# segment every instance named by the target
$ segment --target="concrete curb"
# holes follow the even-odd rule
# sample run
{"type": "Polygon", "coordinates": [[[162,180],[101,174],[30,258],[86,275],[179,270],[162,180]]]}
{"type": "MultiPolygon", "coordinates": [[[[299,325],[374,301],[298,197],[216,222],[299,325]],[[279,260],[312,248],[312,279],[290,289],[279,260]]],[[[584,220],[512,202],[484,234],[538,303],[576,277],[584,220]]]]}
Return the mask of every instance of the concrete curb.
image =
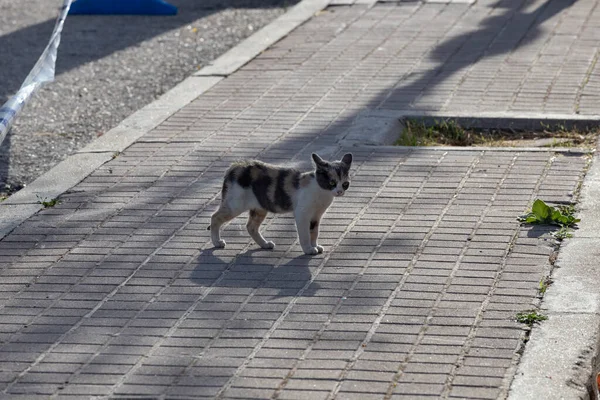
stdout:
{"type": "MultiPolygon", "coordinates": [[[[585,129],[600,125],[600,116],[586,116],[554,114],[488,113],[482,113],[475,117],[464,114],[455,114],[432,112],[416,112],[412,110],[394,110],[378,109],[360,112],[354,119],[348,131],[338,136],[338,141],[351,146],[371,145],[376,146],[390,146],[395,142],[404,128],[406,119],[417,119],[428,125],[432,125],[441,121],[449,119],[455,121],[464,128],[492,129],[536,130],[542,128],[563,126],[567,128],[585,129]]],[[[552,147],[553,150],[563,152],[590,152],[585,149],[552,147]]],[[[549,148],[524,147],[518,149],[524,151],[548,151],[549,148]]],[[[477,149],[485,150],[500,149],[495,147],[477,147],[477,149]]],[[[512,152],[516,148],[510,148],[512,152]]]]}
{"type": "Polygon", "coordinates": [[[191,102],[223,79],[222,77],[188,77],[183,81],[156,100],[136,112],[122,121],[119,125],[81,149],[77,153],[119,152],[123,151],[147,132],[159,125],[180,109],[191,102]]]}
{"type": "MultiPolygon", "coordinates": [[[[574,154],[579,155],[590,154],[594,151],[583,148],[553,147],[554,148],[534,147],[507,147],[473,146],[467,147],[435,146],[409,146],[377,145],[378,148],[389,150],[394,150],[402,151],[419,149],[428,150],[432,150],[450,152],[473,151],[485,151],[508,152],[539,152],[543,153],[552,152],[564,154],[574,154]]],[[[372,147],[375,145],[369,144],[344,141],[339,143],[342,147],[346,146],[361,147],[372,147]]]]}
{"type": "Polygon", "coordinates": [[[120,124],[57,165],[23,189],[11,196],[0,204],[0,240],[24,221],[39,211],[43,207],[39,203],[40,199],[52,199],[67,191],[112,158],[113,154],[123,151],[146,133],[160,124],[176,112],[241,67],[274,43],[282,38],[328,5],[329,0],[303,0],[284,14],[216,59],[211,65],[204,68],[186,79],[155,101],[144,107],[124,120],[120,124]]]}
{"type": "Polygon", "coordinates": [[[43,208],[41,204],[3,204],[0,208],[0,239],[3,238],[24,221],[29,218],[43,208]]]}
{"type": "Polygon", "coordinates": [[[79,182],[93,171],[111,159],[113,157],[108,153],[105,152],[101,153],[85,153],[75,154],[71,156],[66,160],[60,163],[36,180],[33,184],[14,194],[2,203],[2,207],[9,205],[30,204],[38,204],[40,199],[46,200],[55,198],[79,182]]]}
{"type": "Polygon", "coordinates": [[[362,111],[355,117],[348,131],[338,136],[337,140],[345,145],[355,146],[358,145],[368,145],[385,146],[392,145],[398,138],[400,133],[405,127],[402,121],[403,117],[399,112],[383,110],[362,111]]]}
{"type": "Polygon", "coordinates": [[[398,111],[384,110],[380,110],[381,113],[395,113],[396,116],[400,115],[404,118],[413,118],[422,120],[426,123],[430,124],[440,120],[448,119],[452,119],[465,128],[496,129],[500,128],[505,129],[523,130],[530,129],[538,129],[546,127],[555,127],[562,126],[568,129],[575,128],[582,130],[591,127],[595,127],[600,125],[600,115],[589,116],[591,115],[561,114],[514,113],[512,112],[485,112],[479,113],[475,116],[464,113],[432,112],[418,112],[411,110],[402,110],[398,111]]]}
{"type": "Polygon", "coordinates": [[[548,316],[548,320],[533,328],[510,389],[508,400],[547,399],[598,399],[598,389],[595,376],[600,372],[599,342],[600,334],[600,276],[598,270],[600,251],[600,164],[596,157],[584,181],[578,207],[581,221],[572,238],[565,241],[561,247],[552,275],[553,283],[548,287],[541,304],[541,312],[548,316]]]}

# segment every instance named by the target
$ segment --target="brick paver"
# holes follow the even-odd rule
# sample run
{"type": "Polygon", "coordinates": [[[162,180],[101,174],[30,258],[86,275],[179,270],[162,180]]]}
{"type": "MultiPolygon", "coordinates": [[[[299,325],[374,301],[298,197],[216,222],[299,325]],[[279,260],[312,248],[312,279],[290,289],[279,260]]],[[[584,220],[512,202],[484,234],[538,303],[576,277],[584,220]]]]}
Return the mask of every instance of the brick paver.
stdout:
{"type": "Polygon", "coordinates": [[[0,241],[0,391],[25,398],[109,396],[113,397],[339,399],[447,397],[503,398],[512,379],[525,333],[513,316],[538,302],[538,283],[549,271],[553,247],[545,229],[520,227],[516,219],[537,196],[549,202],[571,202],[587,161],[585,154],[548,151],[367,147],[346,148],[337,140],[364,107],[437,109],[518,110],[527,102],[534,112],[551,110],[553,88],[564,88],[559,101],[574,97],[582,114],[598,94],[587,91],[596,84],[596,47],[587,59],[547,56],[565,47],[578,58],[594,33],[595,1],[561,2],[554,0],[491,8],[491,4],[381,3],[370,9],[359,5],[330,7],[169,119],[64,195],[57,206],[43,210],[0,241]],[[351,150],[356,158],[350,191],[327,211],[320,236],[326,252],[313,258],[301,254],[291,216],[270,217],[264,224],[264,235],[278,243],[274,251],[260,250],[247,236],[244,217],[235,220],[223,231],[229,247],[213,251],[206,228],[218,202],[223,172],[232,160],[250,156],[273,162],[291,161],[306,166],[311,150],[336,156],[351,150]],[[547,58],[561,63],[550,83],[534,69],[547,58]],[[542,101],[521,102],[521,94],[546,92],[542,101]],[[495,102],[486,102],[489,93],[513,93],[495,102]],[[591,17],[583,24],[567,23],[582,13],[591,17]],[[577,67],[590,73],[584,76],[569,69],[577,67]]]}

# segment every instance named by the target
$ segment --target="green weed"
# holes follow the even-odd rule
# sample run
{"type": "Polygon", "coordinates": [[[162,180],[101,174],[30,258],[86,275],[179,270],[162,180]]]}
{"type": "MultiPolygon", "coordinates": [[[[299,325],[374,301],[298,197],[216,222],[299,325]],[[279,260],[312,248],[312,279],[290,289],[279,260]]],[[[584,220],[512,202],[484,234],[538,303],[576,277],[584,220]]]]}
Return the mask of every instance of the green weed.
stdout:
{"type": "Polygon", "coordinates": [[[553,282],[551,278],[547,276],[548,277],[545,277],[540,280],[538,288],[539,294],[543,296],[545,293],[549,285],[553,282]]]}
{"type": "Polygon", "coordinates": [[[435,121],[433,125],[428,125],[421,119],[406,119],[404,128],[394,145],[403,146],[484,146],[489,147],[506,146],[511,147],[515,146],[520,147],[538,146],[543,147],[575,147],[594,148],[600,129],[594,128],[577,129],[576,127],[569,128],[559,124],[552,126],[543,123],[536,129],[530,130],[462,128],[455,120],[450,119],[435,121]],[[551,138],[550,142],[541,142],[537,140],[551,138]]]}
{"type": "Polygon", "coordinates": [[[567,238],[572,238],[572,232],[570,228],[566,226],[562,226],[559,230],[552,233],[552,236],[559,241],[561,241],[567,238]]]}
{"type": "Polygon", "coordinates": [[[53,207],[56,205],[60,203],[60,201],[56,198],[51,199],[49,200],[45,198],[41,198],[38,194],[38,203],[42,205],[44,208],[48,208],[53,207]]]}
{"type": "Polygon", "coordinates": [[[575,217],[575,209],[573,205],[555,207],[547,205],[543,200],[536,199],[529,213],[519,217],[520,222],[532,224],[542,224],[557,225],[563,227],[570,227],[581,221],[575,217]]]}
{"type": "Polygon", "coordinates": [[[542,321],[547,320],[548,317],[540,313],[536,310],[530,310],[523,312],[517,313],[516,318],[517,322],[525,324],[531,327],[536,323],[538,323],[542,321]]]}
{"type": "Polygon", "coordinates": [[[453,120],[435,121],[434,125],[428,126],[422,121],[408,119],[404,122],[406,126],[395,144],[401,146],[420,146],[441,145],[464,146],[469,146],[475,143],[473,132],[465,130],[453,120]]]}

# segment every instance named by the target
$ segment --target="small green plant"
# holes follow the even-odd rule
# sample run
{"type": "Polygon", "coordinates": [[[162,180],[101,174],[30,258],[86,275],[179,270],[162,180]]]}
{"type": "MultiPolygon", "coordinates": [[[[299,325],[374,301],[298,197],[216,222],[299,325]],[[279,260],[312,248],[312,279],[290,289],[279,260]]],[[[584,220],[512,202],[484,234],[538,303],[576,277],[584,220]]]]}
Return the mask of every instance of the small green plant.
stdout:
{"type": "Polygon", "coordinates": [[[51,199],[49,200],[46,198],[41,198],[38,194],[38,203],[42,205],[44,208],[48,208],[53,207],[58,204],[61,202],[56,198],[51,199]]]}
{"type": "Polygon", "coordinates": [[[4,195],[0,195],[0,202],[2,202],[6,200],[7,198],[8,200],[8,196],[4,195]]]}
{"type": "Polygon", "coordinates": [[[515,146],[556,147],[572,147],[595,148],[600,129],[596,127],[581,129],[574,127],[568,127],[559,124],[555,125],[542,124],[533,130],[462,128],[455,120],[449,119],[439,121],[426,125],[424,121],[417,118],[405,120],[405,127],[395,144],[401,146],[484,146],[488,147],[505,146],[511,147],[515,146]],[[540,139],[551,139],[550,141],[540,139]]]}
{"type": "Polygon", "coordinates": [[[552,280],[549,276],[545,277],[540,280],[538,288],[539,294],[543,296],[545,293],[549,285],[552,284],[552,280]]]}
{"type": "Polygon", "coordinates": [[[473,133],[464,129],[454,120],[435,121],[432,126],[428,126],[422,121],[409,119],[405,121],[405,127],[395,144],[402,146],[420,146],[439,145],[470,146],[475,142],[473,133]]]}
{"type": "Polygon", "coordinates": [[[517,313],[516,318],[517,322],[525,324],[530,327],[537,323],[542,321],[547,320],[547,316],[541,314],[536,310],[531,310],[523,312],[517,313]]]}
{"type": "Polygon", "coordinates": [[[552,233],[552,235],[556,240],[561,241],[562,241],[567,238],[571,238],[573,236],[569,227],[565,226],[561,226],[559,230],[552,233]]]}
{"type": "Polygon", "coordinates": [[[575,210],[572,205],[554,207],[547,205],[544,201],[537,199],[533,204],[531,212],[518,218],[521,222],[533,224],[542,224],[557,225],[563,227],[570,227],[581,221],[574,216],[575,210]]]}
{"type": "Polygon", "coordinates": [[[396,140],[395,145],[400,146],[408,146],[412,147],[422,145],[426,145],[425,141],[423,136],[416,133],[410,128],[407,121],[407,127],[401,132],[400,137],[396,140]]]}
{"type": "Polygon", "coordinates": [[[120,153],[121,152],[117,151],[113,153],[112,158],[113,159],[117,158],[120,154],[120,153]]]}

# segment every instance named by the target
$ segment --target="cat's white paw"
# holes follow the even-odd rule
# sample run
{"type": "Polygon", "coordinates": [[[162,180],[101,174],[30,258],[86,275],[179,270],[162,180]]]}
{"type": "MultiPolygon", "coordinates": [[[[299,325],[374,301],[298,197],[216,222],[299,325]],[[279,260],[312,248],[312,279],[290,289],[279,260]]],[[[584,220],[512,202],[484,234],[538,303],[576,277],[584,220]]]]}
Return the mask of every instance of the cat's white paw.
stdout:
{"type": "Polygon", "coordinates": [[[227,243],[223,240],[221,239],[218,241],[213,241],[213,244],[215,248],[225,248],[226,244],[227,243]]]}
{"type": "Polygon", "coordinates": [[[319,251],[317,247],[312,247],[305,250],[304,251],[305,254],[308,255],[314,255],[319,254],[319,251]]]}
{"type": "Polygon", "coordinates": [[[260,246],[264,249],[274,249],[275,247],[275,243],[271,241],[267,241],[263,246],[260,246]]]}
{"type": "Polygon", "coordinates": [[[318,245],[316,245],[316,247],[318,251],[319,254],[323,253],[324,249],[322,246],[318,245]]]}

